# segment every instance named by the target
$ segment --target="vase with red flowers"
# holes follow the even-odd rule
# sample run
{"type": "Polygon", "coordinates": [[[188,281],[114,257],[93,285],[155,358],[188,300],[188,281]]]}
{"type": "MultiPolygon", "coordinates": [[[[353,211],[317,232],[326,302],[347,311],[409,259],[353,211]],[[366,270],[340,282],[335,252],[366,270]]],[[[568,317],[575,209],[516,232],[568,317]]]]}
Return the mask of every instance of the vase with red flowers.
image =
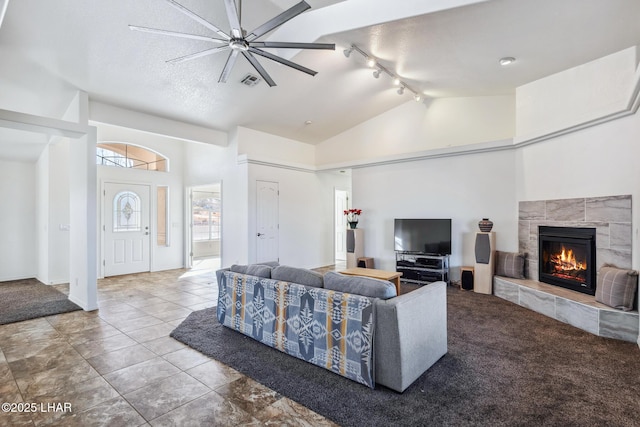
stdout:
{"type": "Polygon", "coordinates": [[[346,209],[348,210],[344,210],[344,215],[347,216],[347,221],[351,229],[356,229],[357,227],[358,221],[358,217],[362,214],[362,210],[360,209],[346,209]]]}

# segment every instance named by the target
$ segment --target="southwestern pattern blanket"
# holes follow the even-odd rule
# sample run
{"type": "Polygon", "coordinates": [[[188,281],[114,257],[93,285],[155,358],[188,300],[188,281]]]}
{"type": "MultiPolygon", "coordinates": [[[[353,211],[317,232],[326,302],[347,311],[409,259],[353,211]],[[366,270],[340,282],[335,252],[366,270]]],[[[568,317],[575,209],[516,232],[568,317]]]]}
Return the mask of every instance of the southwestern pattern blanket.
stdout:
{"type": "Polygon", "coordinates": [[[375,304],[367,297],[252,276],[225,271],[220,281],[217,314],[218,320],[225,326],[240,332],[264,344],[373,388],[375,384],[372,347],[374,332],[375,304]]]}

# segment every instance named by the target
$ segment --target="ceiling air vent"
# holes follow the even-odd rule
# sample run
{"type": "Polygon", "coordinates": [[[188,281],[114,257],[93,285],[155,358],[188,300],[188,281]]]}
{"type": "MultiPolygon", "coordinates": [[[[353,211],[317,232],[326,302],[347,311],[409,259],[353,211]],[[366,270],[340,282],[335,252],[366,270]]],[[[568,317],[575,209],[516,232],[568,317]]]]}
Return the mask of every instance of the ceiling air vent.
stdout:
{"type": "Polygon", "coordinates": [[[252,87],[258,84],[261,80],[258,76],[250,74],[247,74],[246,76],[242,78],[241,83],[250,87],[252,87]]]}

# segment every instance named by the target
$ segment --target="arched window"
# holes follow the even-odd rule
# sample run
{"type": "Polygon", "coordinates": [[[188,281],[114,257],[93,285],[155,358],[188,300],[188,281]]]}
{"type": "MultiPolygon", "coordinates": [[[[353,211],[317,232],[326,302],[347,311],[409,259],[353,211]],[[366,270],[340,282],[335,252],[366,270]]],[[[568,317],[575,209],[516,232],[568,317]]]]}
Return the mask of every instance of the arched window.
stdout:
{"type": "Polygon", "coordinates": [[[114,212],[113,217],[113,231],[116,232],[141,231],[142,226],[141,221],[141,202],[140,198],[135,192],[129,191],[124,191],[115,195],[113,202],[113,208],[114,212]]]}
{"type": "Polygon", "coordinates": [[[129,144],[114,142],[104,142],[98,144],[96,149],[97,161],[98,165],[128,168],[141,169],[153,171],[168,171],[168,159],[160,154],[146,148],[129,144]]]}

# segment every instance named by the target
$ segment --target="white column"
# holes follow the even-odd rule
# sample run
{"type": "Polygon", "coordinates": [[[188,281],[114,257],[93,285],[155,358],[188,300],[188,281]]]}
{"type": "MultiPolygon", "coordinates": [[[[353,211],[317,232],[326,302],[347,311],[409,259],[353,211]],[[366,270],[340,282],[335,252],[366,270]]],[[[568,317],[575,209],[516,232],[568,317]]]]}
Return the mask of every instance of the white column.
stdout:
{"type": "Polygon", "coordinates": [[[95,127],[90,127],[86,135],[80,138],[71,140],[70,159],[70,285],[69,299],[87,311],[98,309],[97,300],[97,214],[96,191],[97,169],[95,160],[96,152],[97,133],[95,127]]]}

